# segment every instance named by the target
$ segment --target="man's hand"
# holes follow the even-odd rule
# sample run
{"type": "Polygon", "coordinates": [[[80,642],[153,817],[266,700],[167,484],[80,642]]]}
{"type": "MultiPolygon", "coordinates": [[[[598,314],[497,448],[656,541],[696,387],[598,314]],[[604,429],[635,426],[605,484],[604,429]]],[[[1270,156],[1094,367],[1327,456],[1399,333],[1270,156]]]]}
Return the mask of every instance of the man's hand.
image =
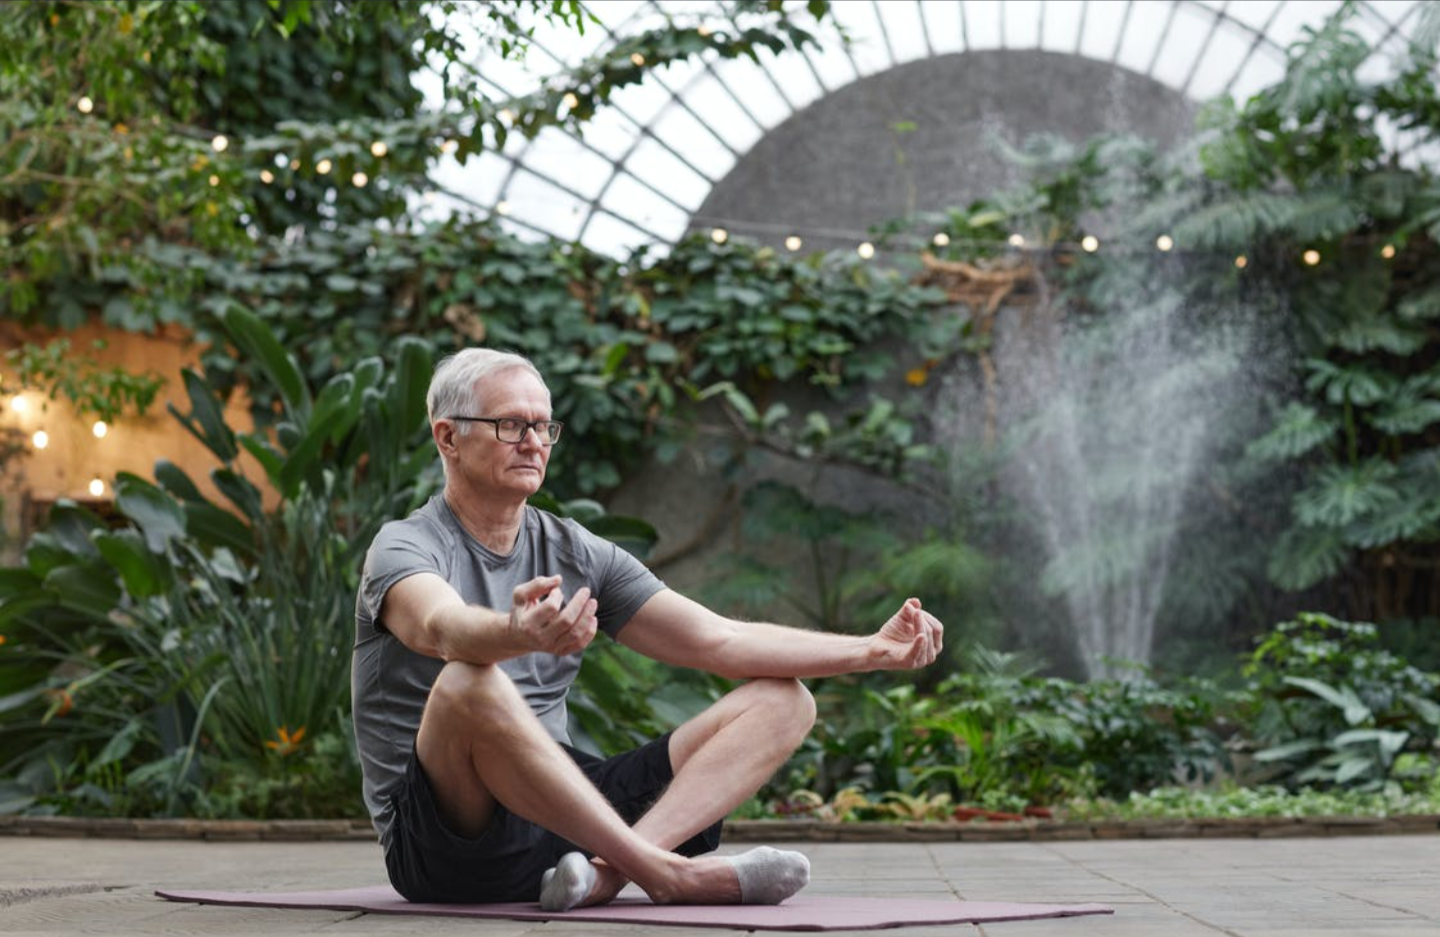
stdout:
{"type": "Polygon", "coordinates": [[[934,662],[943,648],[943,627],[939,620],[923,610],[919,599],[913,597],[908,599],[871,639],[872,651],[878,658],[877,669],[890,670],[922,668],[934,662]]]}
{"type": "Polygon", "coordinates": [[[588,587],[583,587],[562,607],[562,576],[536,577],[514,588],[509,623],[512,636],[529,651],[536,651],[563,656],[583,650],[595,636],[598,624],[596,615],[597,603],[591,596],[588,587]]]}

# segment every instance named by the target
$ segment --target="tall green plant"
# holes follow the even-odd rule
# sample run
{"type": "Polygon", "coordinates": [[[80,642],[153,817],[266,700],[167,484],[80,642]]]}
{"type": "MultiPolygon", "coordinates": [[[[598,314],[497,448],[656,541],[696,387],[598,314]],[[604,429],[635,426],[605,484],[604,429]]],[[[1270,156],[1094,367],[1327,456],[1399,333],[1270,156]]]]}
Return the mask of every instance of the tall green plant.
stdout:
{"type": "Polygon", "coordinates": [[[183,373],[191,409],[174,414],[220,461],[210,479],[220,498],[209,497],[176,466],[161,460],[153,483],[127,475],[117,485],[116,507],[129,523],[112,532],[84,512],[70,511],[28,547],[25,569],[8,571],[0,601],[1,651],[26,668],[6,671],[17,688],[0,705],[18,716],[0,732],[5,756],[0,775],[13,774],[42,794],[51,780],[67,790],[96,767],[124,766],[121,784],[142,811],[174,812],[196,794],[200,769],[304,759],[317,739],[344,732],[354,603],[361,556],[381,523],[416,507],[437,480],[434,456],[422,440],[431,351],[419,340],[401,340],[393,350],[394,367],[370,358],[312,394],[292,357],[255,316],[233,308],[224,319],[235,345],[277,389],[284,415],[272,431],[237,432],[223,422],[221,399],[197,372],[183,373]],[[263,472],[264,487],[247,476],[246,462],[263,472]],[[96,752],[97,739],[123,739],[96,752]]]}

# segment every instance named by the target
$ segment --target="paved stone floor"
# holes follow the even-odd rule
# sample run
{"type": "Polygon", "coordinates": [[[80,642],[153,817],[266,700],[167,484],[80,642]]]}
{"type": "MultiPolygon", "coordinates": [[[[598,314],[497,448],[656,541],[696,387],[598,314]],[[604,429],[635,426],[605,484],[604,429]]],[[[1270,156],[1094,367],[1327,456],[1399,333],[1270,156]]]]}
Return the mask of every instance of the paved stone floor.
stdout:
{"type": "MultiPolygon", "coordinates": [[[[1440,933],[1440,835],[1263,839],[1191,839],[1025,843],[808,843],[795,846],[810,855],[815,870],[809,893],[1042,902],[1102,902],[1115,907],[1115,916],[907,929],[893,933],[925,937],[939,934],[993,937],[1217,937],[1306,937],[1344,934],[1353,937],[1412,937],[1440,933]]],[[[480,937],[615,935],[637,932],[623,925],[537,923],[208,907],[171,903],[152,897],[154,888],[293,890],[370,885],[384,880],[378,846],[367,842],[227,843],[0,836],[0,934],[221,935],[257,934],[394,935],[463,933],[480,937]]],[[[719,931],[644,927],[642,937],[697,937],[719,931]]]]}

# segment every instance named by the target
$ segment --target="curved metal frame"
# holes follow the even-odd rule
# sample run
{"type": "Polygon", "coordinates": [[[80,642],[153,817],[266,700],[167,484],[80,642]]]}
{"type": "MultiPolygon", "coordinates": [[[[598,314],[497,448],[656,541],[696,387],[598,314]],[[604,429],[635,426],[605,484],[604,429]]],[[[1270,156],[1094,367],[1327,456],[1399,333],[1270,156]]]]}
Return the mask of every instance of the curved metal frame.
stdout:
{"type": "MultiPolygon", "coordinates": [[[[593,196],[587,197],[563,181],[529,166],[526,159],[535,141],[526,141],[516,152],[498,154],[510,163],[490,210],[505,198],[518,172],[527,172],[575,198],[585,212],[575,240],[583,239],[598,215],[606,215],[660,244],[670,239],[651,229],[642,219],[604,202],[618,180],[625,177],[680,211],[690,214],[692,209],[632,168],[633,156],[646,141],[654,142],[712,187],[718,182],[654,129],[677,108],[690,115],[737,162],[745,153],[691,106],[686,97],[701,83],[710,78],[760,132],[769,130],[722,73],[716,56],[701,56],[696,72],[677,89],[656,72],[646,78],[669,96],[647,121],[640,121],[617,104],[608,107],[635,129],[634,138],[618,158],[605,154],[572,131],[548,130],[544,133],[564,133],[587,150],[611,162],[611,172],[593,196]]],[[[1220,92],[1229,93],[1258,54],[1284,60],[1286,49],[1270,35],[1272,25],[1293,0],[1280,0],[1258,29],[1237,18],[1231,10],[1233,0],[1224,0],[1217,5],[1203,0],[1170,0],[1163,28],[1156,37],[1144,74],[1151,79],[1179,12],[1188,8],[1212,19],[1193,62],[1176,90],[1188,96],[1215,38],[1222,29],[1250,39],[1248,47],[1220,92]]],[[[1376,52],[1391,43],[1422,6],[1417,1],[1394,21],[1363,0],[1358,11],[1380,35],[1374,46],[1376,52]]],[[[613,25],[600,21],[606,37],[600,48],[613,48],[626,27],[648,12],[668,15],[659,0],[648,0],[613,25]]],[[[889,68],[899,65],[886,22],[884,8],[892,5],[870,0],[889,68]]],[[[936,0],[916,0],[927,58],[951,52],[937,52],[926,10],[938,6],[936,0]]],[[[1125,40],[1136,0],[1127,0],[1108,62],[1116,64],[1125,40]]],[[[771,89],[791,117],[800,109],[771,70],[760,65],[771,89]]],[[[1081,0],[1080,18],[1071,54],[1080,55],[1087,27],[1093,27],[1089,0],[1081,0]]],[[[966,0],[954,0],[959,9],[961,52],[972,51],[966,0]]],[[[849,83],[833,87],[825,82],[808,49],[799,53],[824,96],[849,83]]],[[[1049,0],[1040,0],[1036,48],[1045,48],[1044,24],[1049,0]]],[[[867,75],[844,43],[840,45],[856,81],[867,75]]],[[[1000,8],[1000,48],[1007,48],[1004,0],[993,0],[1000,8]]],[[[562,67],[566,60],[532,39],[531,45],[562,67]]],[[[719,13],[738,27],[731,8],[718,0],[719,13]]],[[[513,215],[506,220],[529,230],[544,230],[513,215]]],[[[504,93],[502,86],[487,78],[489,85],[504,93]]]]}

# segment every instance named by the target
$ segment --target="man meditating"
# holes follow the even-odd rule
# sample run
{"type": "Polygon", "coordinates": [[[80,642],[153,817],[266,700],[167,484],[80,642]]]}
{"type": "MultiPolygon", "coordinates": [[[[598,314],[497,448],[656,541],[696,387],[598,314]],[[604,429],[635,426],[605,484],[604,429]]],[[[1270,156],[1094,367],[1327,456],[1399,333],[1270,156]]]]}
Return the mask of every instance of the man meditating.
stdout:
{"type": "Polygon", "coordinates": [[[536,900],[549,912],[608,902],[633,881],[656,903],[780,903],[808,883],[809,863],[801,853],[762,847],[733,857],[715,857],[722,819],[757,790],[800,744],[814,722],[814,702],[798,678],[929,665],[942,649],[942,625],[912,597],[871,636],[844,636],[727,619],[668,589],[639,560],[573,522],[526,505],[540,487],[563,426],[553,420],[550,394],[538,370],[524,357],[472,348],[441,361],[427,395],[431,432],[445,469],[445,489],[407,519],[386,523],[369,549],[359,592],[352,678],[355,730],[364,769],[364,796],[381,840],[391,883],[408,901],[479,903],[536,900]],[[566,696],[596,630],[653,659],[747,681],[676,730],[629,753],[602,760],[568,746],[566,696]]]}

